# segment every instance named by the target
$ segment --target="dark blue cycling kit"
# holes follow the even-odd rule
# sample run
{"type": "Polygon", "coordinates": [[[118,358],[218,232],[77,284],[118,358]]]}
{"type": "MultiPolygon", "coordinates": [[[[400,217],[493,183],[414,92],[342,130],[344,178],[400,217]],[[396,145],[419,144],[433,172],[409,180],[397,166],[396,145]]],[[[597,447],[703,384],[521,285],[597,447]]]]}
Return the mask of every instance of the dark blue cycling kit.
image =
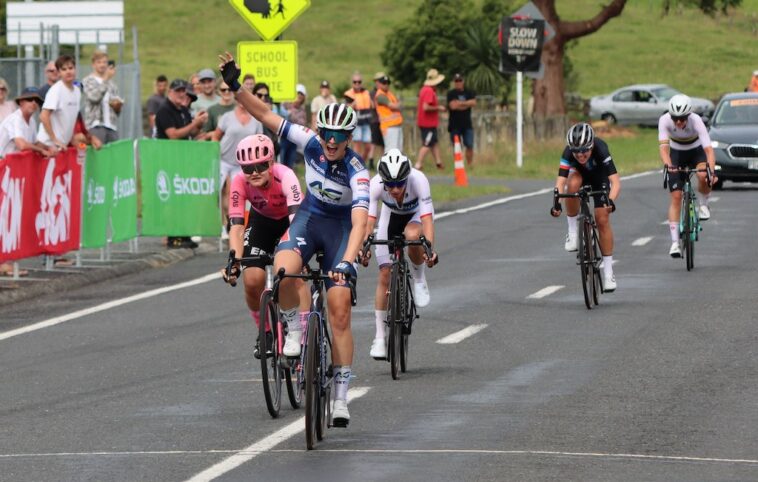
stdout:
{"type": "MultiPolygon", "coordinates": [[[[303,151],[305,165],[306,195],[286,234],[282,237],[277,250],[293,250],[299,253],[304,263],[308,262],[316,250],[322,249],[325,255],[324,264],[327,269],[332,269],[341,261],[347,245],[352,226],[351,213],[353,209],[369,209],[369,174],[364,165],[362,160],[355,152],[348,148],[343,159],[331,162],[327,160],[318,137],[315,133],[306,127],[283,121],[278,131],[279,137],[285,137],[303,151]]],[[[331,288],[332,282],[326,283],[331,288]]]]}

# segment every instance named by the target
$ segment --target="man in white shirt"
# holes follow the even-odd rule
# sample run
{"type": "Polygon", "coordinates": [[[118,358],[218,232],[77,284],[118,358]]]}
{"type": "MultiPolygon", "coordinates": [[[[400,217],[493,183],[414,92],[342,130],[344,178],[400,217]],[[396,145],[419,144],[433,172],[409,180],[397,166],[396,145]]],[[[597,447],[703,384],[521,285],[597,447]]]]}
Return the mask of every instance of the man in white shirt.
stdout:
{"type": "Polygon", "coordinates": [[[42,100],[36,87],[26,87],[15,100],[19,108],[0,124],[0,157],[4,157],[8,154],[25,150],[30,150],[38,152],[45,156],[54,155],[54,150],[36,142],[37,125],[33,115],[42,104],[42,100]]]}
{"type": "MultiPolygon", "coordinates": [[[[69,144],[74,134],[74,130],[80,107],[81,92],[73,83],[76,76],[75,60],[71,56],[62,55],[55,62],[61,77],[49,90],[45,98],[40,115],[40,126],[37,139],[43,144],[54,147],[58,150],[64,150],[69,144]]],[[[93,145],[98,142],[93,137],[93,145]]]]}

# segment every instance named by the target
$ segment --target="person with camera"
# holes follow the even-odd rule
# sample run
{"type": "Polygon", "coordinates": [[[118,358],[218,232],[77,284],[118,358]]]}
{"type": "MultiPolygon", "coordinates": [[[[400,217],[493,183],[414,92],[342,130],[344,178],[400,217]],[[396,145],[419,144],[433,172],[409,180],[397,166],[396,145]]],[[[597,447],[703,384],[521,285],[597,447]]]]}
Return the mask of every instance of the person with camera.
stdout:
{"type": "Polygon", "coordinates": [[[119,139],[116,124],[123,105],[123,100],[119,96],[118,88],[114,80],[116,73],[115,62],[109,60],[107,53],[96,49],[92,56],[92,73],[83,79],[84,109],[84,121],[89,132],[100,140],[103,145],[119,139]]]}

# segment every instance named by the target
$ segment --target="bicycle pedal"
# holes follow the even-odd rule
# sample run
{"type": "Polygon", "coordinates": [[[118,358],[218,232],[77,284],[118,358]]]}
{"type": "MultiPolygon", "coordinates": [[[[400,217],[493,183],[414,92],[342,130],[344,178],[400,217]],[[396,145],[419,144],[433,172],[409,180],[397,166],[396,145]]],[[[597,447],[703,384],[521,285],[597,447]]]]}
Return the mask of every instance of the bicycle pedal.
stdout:
{"type": "Polygon", "coordinates": [[[380,361],[384,361],[388,359],[385,357],[371,357],[375,360],[380,361]]]}

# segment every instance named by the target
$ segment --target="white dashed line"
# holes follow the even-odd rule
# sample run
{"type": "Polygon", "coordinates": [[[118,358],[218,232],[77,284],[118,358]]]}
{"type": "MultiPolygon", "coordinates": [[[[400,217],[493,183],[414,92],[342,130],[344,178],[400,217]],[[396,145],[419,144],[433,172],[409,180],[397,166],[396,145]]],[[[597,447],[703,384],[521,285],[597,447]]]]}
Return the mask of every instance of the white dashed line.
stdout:
{"type": "Polygon", "coordinates": [[[531,294],[526,298],[530,299],[540,299],[550,295],[565,287],[564,285],[552,285],[554,286],[549,286],[542,289],[532,294],[531,294]]]}
{"type": "MultiPolygon", "coordinates": [[[[265,438],[245,448],[189,479],[188,482],[192,482],[211,481],[223,475],[256,457],[261,454],[271,450],[275,446],[297,434],[305,430],[305,416],[300,418],[265,438]]],[[[348,399],[351,401],[361,397],[369,391],[371,387],[357,387],[352,389],[348,393],[348,399]]]]}
{"type": "Polygon", "coordinates": [[[458,343],[482,330],[488,326],[487,324],[475,324],[457,332],[451,334],[436,341],[436,343],[441,344],[454,344],[458,343]]]}
{"type": "Polygon", "coordinates": [[[716,202],[720,200],[721,199],[717,196],[713,197],[711,197],[709,198],[709,202],[716,202]]]}
{"type": "Polygon", "coordinates": [[[652,236],[648,237],[642,237],[635,240],[632,244],[632,246],[644,246],[650,242],[653,238],[652,236]]]}

